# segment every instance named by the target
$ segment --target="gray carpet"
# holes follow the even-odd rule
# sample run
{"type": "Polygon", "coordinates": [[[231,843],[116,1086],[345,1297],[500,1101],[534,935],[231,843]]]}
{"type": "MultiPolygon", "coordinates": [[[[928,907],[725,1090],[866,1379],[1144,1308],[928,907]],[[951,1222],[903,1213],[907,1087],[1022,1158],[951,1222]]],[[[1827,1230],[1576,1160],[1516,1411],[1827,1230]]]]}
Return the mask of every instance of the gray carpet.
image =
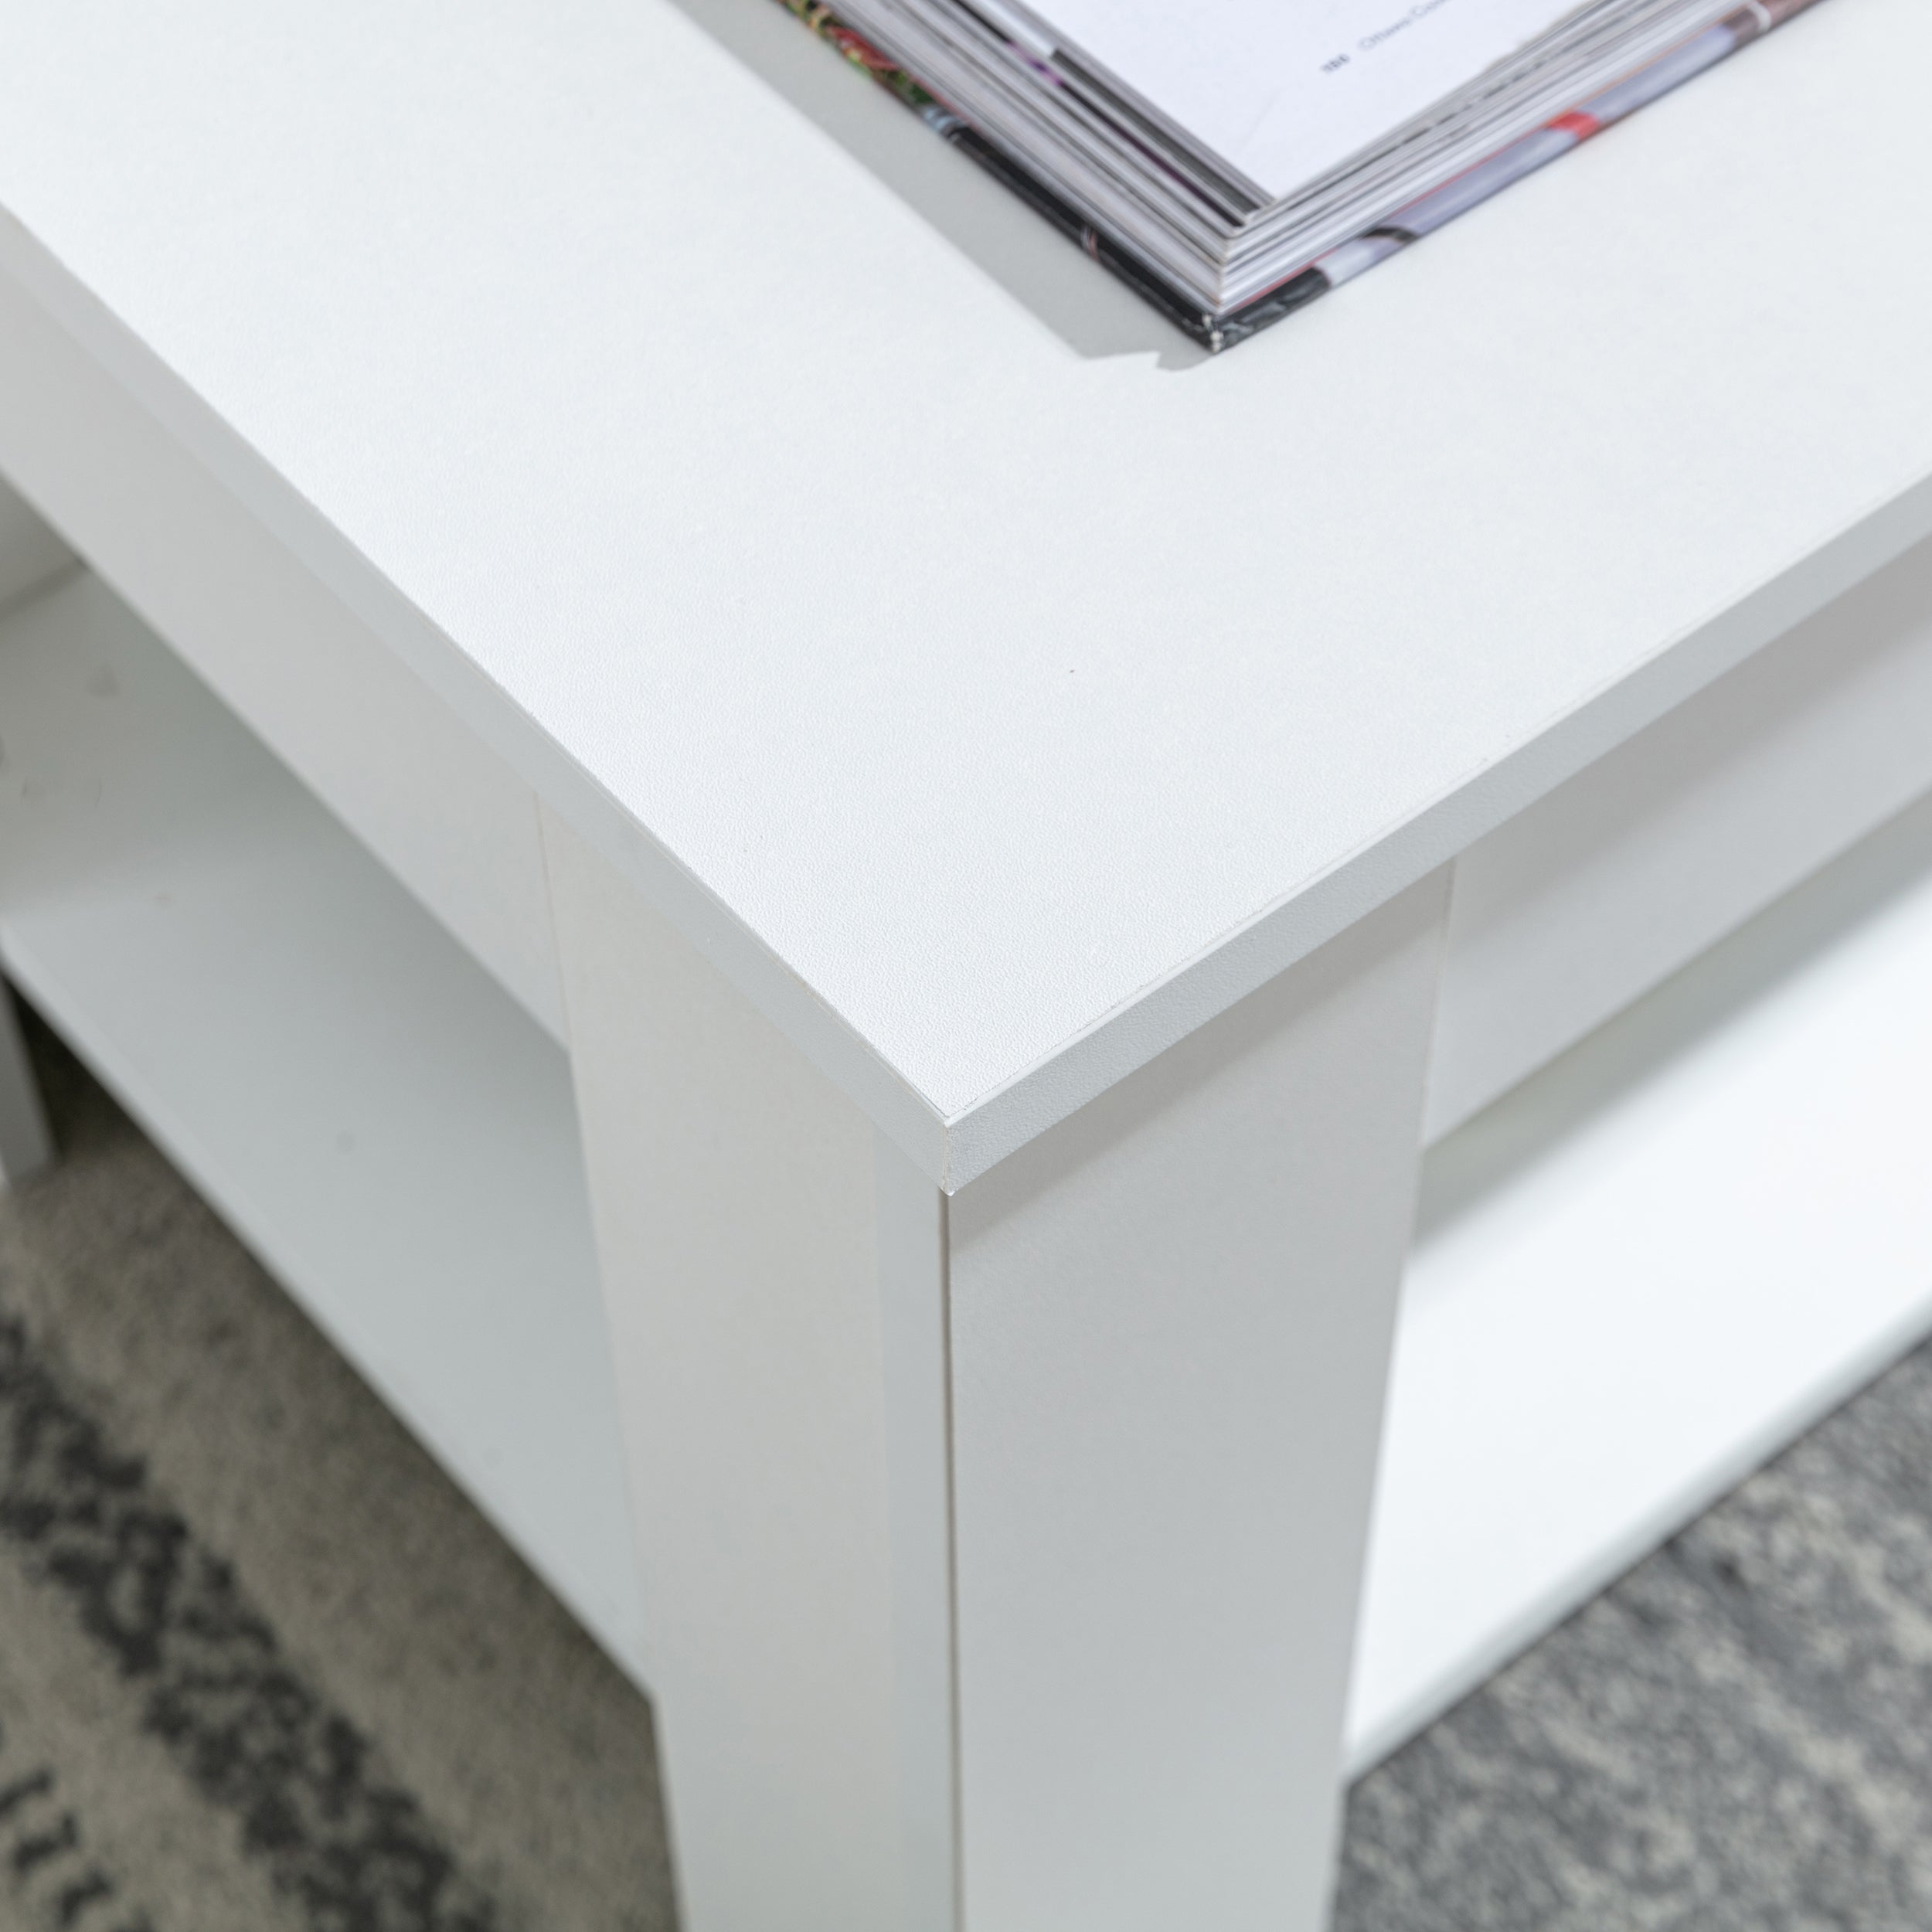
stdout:
{"type": "MultiPolygon", "coordinates": [[[[64,1156],[56,1171],[0,1200],[0,1932],[640,1932],[675,1921],[648,1708],[78,1066],[33,1029],[64,1156]]],[[[1932,1926],[1932,1356],[1916,1355],[1361,1784],[1349,1806],[1338,1932],[1572,1932],[1615,1927],[1900,1929],[1932,1926]]]]}
{"type": "Polygon", "coordinates": [[[77,1066],[36,1027],[31,1033],[63,1153],[56,1168],[0,1199],[0,1928],[12,1932],[653,1932],[674,1924],[648,1706],[280,1291],[77,1066]]]}

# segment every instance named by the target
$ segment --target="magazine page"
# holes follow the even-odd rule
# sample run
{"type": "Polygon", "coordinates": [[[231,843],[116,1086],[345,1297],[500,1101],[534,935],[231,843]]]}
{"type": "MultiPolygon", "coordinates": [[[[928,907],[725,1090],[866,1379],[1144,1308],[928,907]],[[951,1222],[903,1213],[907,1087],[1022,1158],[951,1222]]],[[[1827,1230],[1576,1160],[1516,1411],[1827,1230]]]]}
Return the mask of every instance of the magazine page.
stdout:
{"type": "Polygon", "coordinates": [[[1285,195],[1340,163],[1580,10],[1579,0],[1035,0],[1035,11],[1054,40],[1104,70],[1270,198],[1285,195]]]}

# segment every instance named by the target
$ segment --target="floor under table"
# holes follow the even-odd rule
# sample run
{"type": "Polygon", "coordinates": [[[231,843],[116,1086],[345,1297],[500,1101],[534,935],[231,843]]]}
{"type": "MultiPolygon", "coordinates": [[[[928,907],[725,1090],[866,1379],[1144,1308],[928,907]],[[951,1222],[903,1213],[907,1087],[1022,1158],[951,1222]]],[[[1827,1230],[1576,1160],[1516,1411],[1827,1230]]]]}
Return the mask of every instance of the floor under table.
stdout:
{"type": "MultiPolygon", "coordinates": [[[[637,1932],[675,1923],[647,1705],[59,1043],[33,1028],[65,1158],[0,1209],[0,1926],[82,1925],[93,1932],[305,1932],[347,1921],[435,1932],[637,1932]]],[[[1356,1785],[1348,1812],[1337,1932],[1581,1932],[1611,1927],[1923,1927],[1932,1918],[1932,1353],[1921,1349],[1356,1785]]]]}

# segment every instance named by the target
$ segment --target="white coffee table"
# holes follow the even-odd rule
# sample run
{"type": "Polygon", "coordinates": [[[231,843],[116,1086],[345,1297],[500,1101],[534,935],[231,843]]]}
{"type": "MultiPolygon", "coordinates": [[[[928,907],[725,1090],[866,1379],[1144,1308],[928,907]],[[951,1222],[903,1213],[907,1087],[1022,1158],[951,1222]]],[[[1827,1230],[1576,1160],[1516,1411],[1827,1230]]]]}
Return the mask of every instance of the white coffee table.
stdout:
{"type": "MultiPolygon", "coordinates": [[[[1629,1355],[1431,1289],[1403,1345],[1356,1713],[1344,1723],[1393,1338],[1423,1151],[1932,787],[1932,184],[1913,136],[1932,19],[1906,0],[1838,0],[1291,325],[1211,362],[760,0],[504,0],[462,13],[202,0],[147,18],[93,0],[16,3],[0,64],[0,470],[93,567],[19,605],[1,628],[0,957],[655,1696],[685,1922],[696,1932],[1318,1926],[1345,1764],[1367,1762],[1927,1325],[1932,1233],[1905,1184],[1865,1301],[1794,1294],[1778,1347],[1753,1349],[1750,1287],[1629,1355]],[[1652,1361],[1728,1396],[1705,1433],[1618,1400],[1652,1361]],[[1495,1426],[1509,1393],[1562,1366],[1529,1439],[1495,1426]],[[1651,1452],[1636,1491],[1560,1472],[1634,1467],[1621,1427],[1651,1452]]],[[[1920,928],[1897,924],[1838,1005],[1906,1052],[1920,928]]],[[[1731,1087],[1689,1153],[1655,1122],[1638,1139],[1681,1179],[1764,1111],[1731,1087]]],[[[0,1149],[32,1158],[31,1094],[0,1039],[0,1149]]],[[[1539,1253],[1519,1220],[1481,1257],[1444,1247],[1433,1281],[1539,1253]]],[[[45,574],[37,524],[9,511],[15,575],[45,574]]]]}

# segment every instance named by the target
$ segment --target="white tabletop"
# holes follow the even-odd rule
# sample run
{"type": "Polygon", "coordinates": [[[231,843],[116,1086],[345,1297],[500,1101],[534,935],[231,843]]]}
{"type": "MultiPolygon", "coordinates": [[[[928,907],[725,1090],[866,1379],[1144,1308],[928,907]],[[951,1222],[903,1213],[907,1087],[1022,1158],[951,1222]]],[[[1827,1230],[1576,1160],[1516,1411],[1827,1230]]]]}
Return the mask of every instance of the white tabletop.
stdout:
{"type": "Polygon", "coordinates": [[[595,835],[948,1185],[970,1177],[1932,526],[1932,173],[1922,132],[1932,21],[1923,0],[1834,0],[1410,253],[1224,358],[1204,360],[1039,222],[763,0],[486,0],[405,6],[285,0],[0,0],[0,265],[65,320],[552,798],[595,835]]]}

